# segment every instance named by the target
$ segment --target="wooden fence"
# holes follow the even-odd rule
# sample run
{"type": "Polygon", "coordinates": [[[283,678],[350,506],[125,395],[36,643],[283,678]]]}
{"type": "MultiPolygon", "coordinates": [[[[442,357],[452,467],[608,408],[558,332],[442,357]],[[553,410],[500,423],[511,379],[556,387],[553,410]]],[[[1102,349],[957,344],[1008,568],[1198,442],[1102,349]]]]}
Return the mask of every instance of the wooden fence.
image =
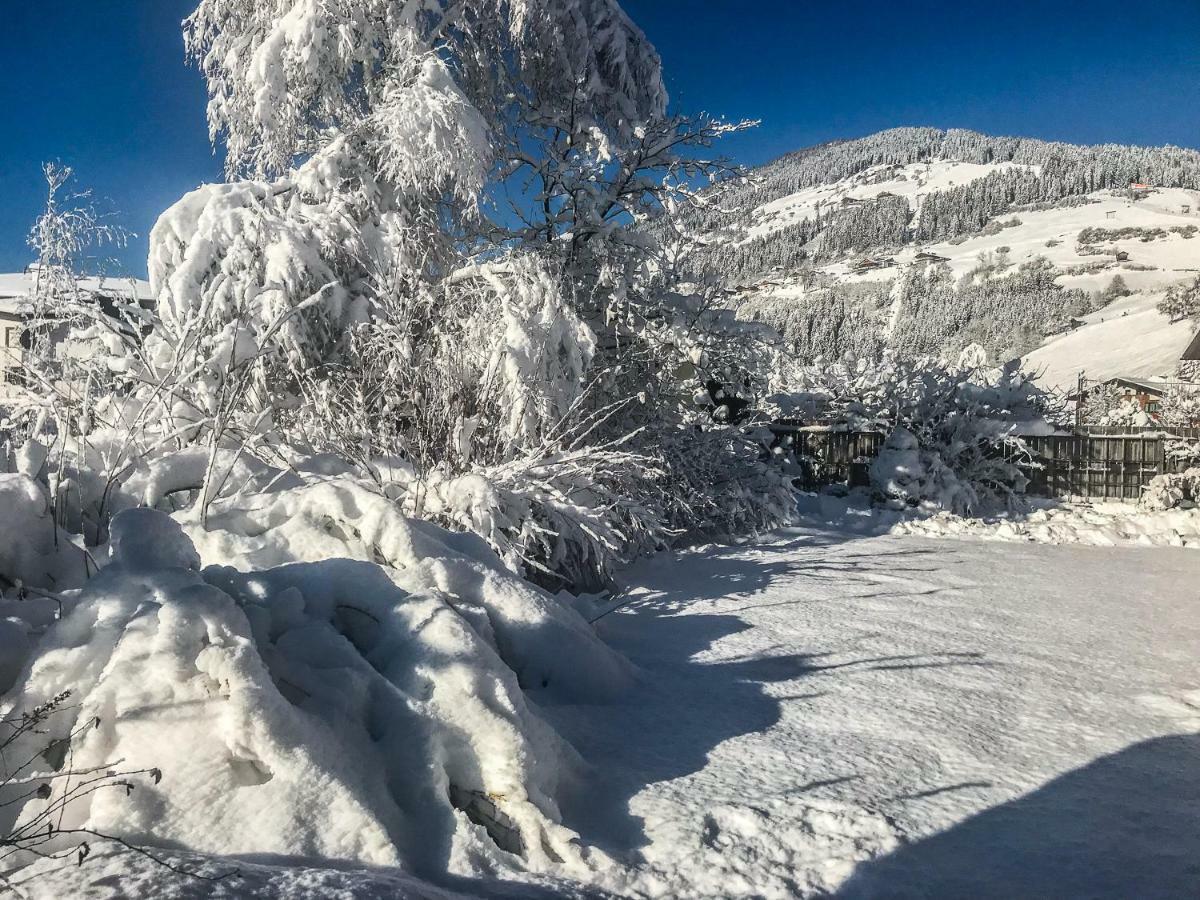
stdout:
{"type": "Polygon", "coordinates": [[[806,465],[805,489],[815,489],[828,484],[846,483],[852,486],[866,485],[866,468],[878,454],[887,436],[877,432],[836,431],[779,423],[772,426],[777,441],[806,465]]]}
{"type": "Polygon", "coordinates": [[[1156,476],[1185,469],[1186,462],[1168,455],[1167,446],[1172,439],[1187,438],[1175,432],[1170,438],[1158,431],[1138,434],[1086,434],[1025,437],[1024,441],[1034,456],[1035,465],[1029,467],[1029,493],[1050,497],[1078,497],[1135,501],[1140,498],[1144,487],[1156,476]]]}
{"type": "Polygon", "coordinates": [[[1200,440],[1200,427],[1194,427],[1126,426],[1103,426],[1085,425],[1074,428],[1075,434],[1093,436],[1159,436],[1165,434],[1172,438],[1192,440],[1200,440]]]}
{"type": "MultiPolygon", "coordinates": [[[[1033,458],[1022,455],[1012,457],[1013,462],[1024,467],[1030,480],[1028,492],[1036,496],[1067,498],[1072,497],[1136,501],[1147,484],[1157,475],[1180,471],[1189,465],[1186,458],[1173,457],[1167,450],[1173,441],[1200,441],[1200,428],[1160,429],[1089,428],[1070,435],[1026,436],[1023,440],[1033,458]]],[[[780,423],[772,426],[778,441],[806,463],[806,480],[810,489],[833,483],[862,484],[870,461],[876,457],[887,437],[881,433],[832,431],[780,423]]]]}

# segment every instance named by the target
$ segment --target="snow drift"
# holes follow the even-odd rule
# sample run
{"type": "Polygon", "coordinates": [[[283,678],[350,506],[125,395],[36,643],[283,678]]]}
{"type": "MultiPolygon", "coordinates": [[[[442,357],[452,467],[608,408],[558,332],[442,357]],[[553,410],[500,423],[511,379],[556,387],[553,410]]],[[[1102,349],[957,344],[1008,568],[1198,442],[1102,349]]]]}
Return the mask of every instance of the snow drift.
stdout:
{"type": "MultiPolygon", "coordinates": [[[[63,598],[63,617],[47,624],[43,606],[32,601],[7,604],[7,612],[31,613],[4,626],[28,636],[34,650],[0,713],[7,716],[71,691],[71,703],[50,724],[56,739],[95,717],[100,725],[78,732],[57,772],[112,766],[161,769],[161,784],[90,795],[68,806],[63,827],[85,828],[142,843],[216,855],[258,854],[398,867],[423,875],[493,872],[504,866],[571,871],[588,866],[589,854],[560,823],[556,798],[571,778],[578,756],[542,719],[525,693],[597,698],[622,688],[630,677],[627,664],[598,640],[579,614],[506,571],[481,540],[406,518],[389,502],[346,481],[217,502],[207,523],[146,508],[124,510],[111,523],[108,564],[81,589],[63,598]]],[[[1,805],[25,788],[10,787],[0,802],[0,833],[43,810],[51,798],[1,805]]],[[[40,753],[48,737],[31,733],[13,751],[51,778],[56,767],[40,753]]],[[[38,491],[7,476],[6,489],[38,491]]],[[[9,670],[21,660],[7,653],[9,670]]]]}

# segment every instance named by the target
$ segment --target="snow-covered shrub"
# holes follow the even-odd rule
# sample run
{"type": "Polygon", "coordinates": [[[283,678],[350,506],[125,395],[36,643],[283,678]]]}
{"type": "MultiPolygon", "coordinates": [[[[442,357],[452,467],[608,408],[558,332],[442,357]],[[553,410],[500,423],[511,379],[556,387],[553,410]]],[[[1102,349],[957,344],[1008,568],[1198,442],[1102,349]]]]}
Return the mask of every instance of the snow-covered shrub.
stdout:
{"type": "Polygon", "coordinates": [[[1136,398],[1114,384],[1099,384],[1088,391],[1082,400],[1081,419],[1084,424],[1104,426],[1122,426],[1143,427],[1151,424],[1151,419],[1136,398]]]}
{"type": "Polygon", "coordinates": [[[825,422],[839,429],[879,431],[890,436],[886,448],[872,471],[875,488],[883,497],[909,503],[945,504],[955,512],[970,512],[985,504],[1015,502],[1029,483],[1023,469],[1029,460],[1020,432],[1047,427],[1047,419],[1061,414],[1052,400],[1013,365],[997,368],[976,365],[982,358],[977,352],[964,352],[961,366],[930,359],[906,360],[886,353],[877,359],[847,357],[832,364],[822,363],[781,373],[784,391],[772,398],[780,413],[825,422]]]}
{"type": "Polygon", "coordinates": [[[690,428],[659,432],[662,466],[666,474],[655,486],[657,504],[665,510],[666,524],[682,538],[727,539],[741,535],[750,535],[786,524],[795,512],[795,496],[788,479],[777,465],[768,461],[764,440],[729,429],[704,430],[690,428]]]}
{"type": "MultiPolygon", "coordinates": [[[[207,528],[184,515],[184,528],[162,513],[145,509],[123,511],[112,521],[111,560],[80,592],[65,599],[65,614],[48,628],[3,711],[35,708],[70,689],[73,700],[51,737],[73,733],[70,765],[82,771],[122,757],[125,766],[159,768],[162,783],[93,796],[65,810],[67,826],[218,854],[265,853],[403,867],[432,874],[490,870],[515,854],[529,867],[580,869],[588,855],[559,823],[556,800],[577,757],[526,701],[526,690],[580,697],[603,697],[628,684],[628,667],[599,641],[575,611],[506,572],[482,543],[400,515],[391,502],[348,483],[331,483],[216,503],[207,528]],[[100,724],[76,734],[95,715],[100,724]]],[[[38,794],[0,807],[3,834],[40,813],[47,801],[38,794]]],[[[28,734],[13,748],[13,757],[37,759],[29,775],[54,772],[39,754],[48,738],[28,734]]]]}
{"type": "Polygon", "coordinates": [[[659,497],[654,495],[653,485],[664,476],[654,459],[628,452],[588,449],[536,458],[519,459],[452,478],[430,482],[421,497],[425,517],[453,529],[468,531],[483,537],[512,570],[552,590],[599,591],[609,586],[618,567],[667,545],[672,534],[665,521],[659,497]]]}
{"type": "Polygon", "coordinates": [[[1190,468],[1181,473],[1169,473],[1157,476],[1146,486],[1140,499],[1140,507],[1149,510],[1166,510],[1182,507],[1191,508],[1200,503],[1200,468],[1190,468]]]}
{"type": "Polygon", "coordinates": [[[1192,427],[1200,422],[1200,385],[1189,383],[1172,383],[1162,399],[1160,420],[1163,425],[1179,427],[1192,427]]]}
{"type": "Polygon", "coordinates": [[[964,485],[936,451],[921,448],[917,436],[902,426],[897,426],[891,433],[870,468],[871,483],[881,495],[901,505],[927,505],[940,509],[969,511],[976,505],[978,497],[971,488],[964,485]]]}
{"type": "Polygon", "coordinates": [[[303,402],[279,415],[283,432],[292,439],[322,452],[339,453],[368,469],[374,457],[402,457],[423,470],[455,474],[550,448],[569,432],[585,390],[595,348],[595,336],[573,311],[562,276],[532,255],[512,255],[503,261],[462,269],[435,291],[413,294],[395,293],[380,301],[371,319],[348,332],[340,360],[307,373],[299,381],[303,402]]]}
{"type": "Polygon", "coordinates": [[[57,525],[48,489],[24,473],[0,474],[0,591],[19,585],[49,588],[75,586],[85,581],[89,573],[89,564],[83,550],[72,543],[68,535],[57,525]]]}

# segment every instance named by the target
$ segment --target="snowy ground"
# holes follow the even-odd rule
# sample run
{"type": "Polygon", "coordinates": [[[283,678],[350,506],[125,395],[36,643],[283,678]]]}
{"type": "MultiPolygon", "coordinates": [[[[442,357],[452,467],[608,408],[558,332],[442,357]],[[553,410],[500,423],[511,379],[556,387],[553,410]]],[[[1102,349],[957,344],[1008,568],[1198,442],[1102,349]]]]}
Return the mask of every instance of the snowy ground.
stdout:
{"type": "Polygon", "coordinates": [[[80,869],[70,862],[38,866],[17,878],[26,896],[300,897],[807,897],[1193,897],[1200,878],[1200,652],[1199,556],[1185,549],[935,539],[914,535],[867,536],[808,528],[788,530],[755,545],[663,555],[630,572],[629,602],[598,622],[602,635],[637,666],[637,685],[625,693],[580,704],[569,695],[539,697],[538,712],[581,751],[585,777],[563,800],[564,821],[595,854],[593,872],[572,884],[542,876],[535,885],[480,879],[441,879],[448,893],[387,868],[314,868],[311,860],[265,855],[209,860],[170,854],[187,868],[218,876],[238,868],[238,876],[211,883],[169,873],[143,858],[106,848],[80,869]]]}
{"type": "Polygon", "coordinates": [[[1020,545],[896,536],[855,538],[795,530],[752,548],[713,550],[657,559],[641,568],[632,605],[602,620],[606,636],[641,668],[644,687],[621,705],[554,709],[550,716],[595,766],[592,791],[568,808],[568,825],[637,869],[620,893],[677,897],[794,896],[828,892],[844,896],[1194,897],[1200,876],[1200,610],[1196,590],[1200,561],[1185,549],[1020,545]]]}

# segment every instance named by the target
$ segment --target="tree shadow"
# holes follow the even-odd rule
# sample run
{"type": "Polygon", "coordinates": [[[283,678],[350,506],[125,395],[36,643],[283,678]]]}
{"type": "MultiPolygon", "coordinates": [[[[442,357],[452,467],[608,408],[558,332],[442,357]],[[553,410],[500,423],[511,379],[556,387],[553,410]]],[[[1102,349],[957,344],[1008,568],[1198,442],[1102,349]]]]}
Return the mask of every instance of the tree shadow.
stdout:
{"type": "Polygon", "coordinates": [[[991,897],[1183,898],[1200,896],[1200,733],[1147,740],[1060,776],[1030,794],[978,814],[945,831],[907,845],[886,856],[861,865],[839,893],[842,898],[991,897]]]}
{"type": "Polygon", "coordinates": [[[702,658],[713,646],[754,626],[728,604],[705,613],[703,600],[753,595],[784,578],[796,589],[794,603],[808,602],[810,593],[828,597],[828,591],[806,591],[805,582],[817,579],[852,579],[879,591],[881,583],[870,579],[871,573],[923,571],[923,548],[861,555],[848,548],[835,557],[821,553],[817,543],[798,537],[813,552],[810,559],[774,560],[780,545],[767,544],[761,557],[740,548],[678,558],[639,569],[642,592],[626,607],[598,623],[602,635],[637,666],[640,682],[624,697],[608,705],[553,705],[543,710],[593,767],[562,801],[564,824],[580,833],[583,841],[635,865],[647,840],[646,823],[630,809],[631,800],[648,785],[679,779],[703,769],[715,747],[732,738],[767,730],[780,720],[784,704],[802,703],[819,706],[827,692],[827,679],[853,677],[855,672],[885,672],[951,666],[985,666],[993,664],[975,652],[879,655],[859,646],[873,635],[858,635],[839,648],[797,653],[793,646],[766,647],[752,656],[711,661],[702,658]]]}

